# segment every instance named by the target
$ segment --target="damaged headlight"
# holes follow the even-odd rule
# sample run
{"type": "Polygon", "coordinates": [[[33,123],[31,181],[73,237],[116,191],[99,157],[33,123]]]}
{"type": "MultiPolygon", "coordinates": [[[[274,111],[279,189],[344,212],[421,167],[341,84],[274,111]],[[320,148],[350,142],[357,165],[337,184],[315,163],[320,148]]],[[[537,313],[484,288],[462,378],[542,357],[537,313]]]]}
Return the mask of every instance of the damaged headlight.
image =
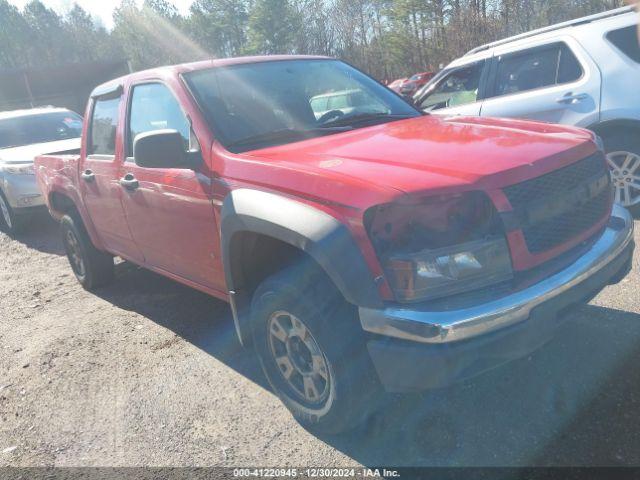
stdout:
{"type": "Polygon", "coordinates": [[[414,204],[392,204],[375,207],[365,213],[365,226],[397,300],[401,302],[414,302],[444,297],[507,281],[513,277],[511,258],[502,223],[490,199],[483,192],[469,192],[463,194],[433,197],[414,204]]]}
{"type": "Polygon", "coordinates": [[[428,250],[411,255],[401,255],[389,258],[384,264],[387,277],[399,301],[408,302],[438,298],[481,288],[486,286],[503,282],[512,278],[513,274],[508,246],[504,236],[440,249],[428,250]]]}

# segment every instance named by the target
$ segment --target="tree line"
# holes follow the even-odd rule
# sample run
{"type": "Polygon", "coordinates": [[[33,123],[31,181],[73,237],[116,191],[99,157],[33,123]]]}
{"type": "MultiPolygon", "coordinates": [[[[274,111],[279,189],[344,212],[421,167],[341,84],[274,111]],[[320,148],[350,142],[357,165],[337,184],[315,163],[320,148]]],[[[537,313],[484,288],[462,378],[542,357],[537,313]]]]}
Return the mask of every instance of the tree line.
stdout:
{"type": "Polygon", "coordinates": [[[433,70],[480,44],[558,22],[622,6],[625,0],[196,0],[184,16],[169,0],[123,0],[113,13],[113,28],[108,29],[89,13],[76,4],[66,14],[60,15],[37,0],[33,0],[21,10],[5,0],[0,0],[0,69],[55,65],[76,62],[127,59],[134,70],[201,59],[244,55],[285,53],[326,55],[343,59],[361,68],[381,80],[389,80],[419,71],[433,70]]]}

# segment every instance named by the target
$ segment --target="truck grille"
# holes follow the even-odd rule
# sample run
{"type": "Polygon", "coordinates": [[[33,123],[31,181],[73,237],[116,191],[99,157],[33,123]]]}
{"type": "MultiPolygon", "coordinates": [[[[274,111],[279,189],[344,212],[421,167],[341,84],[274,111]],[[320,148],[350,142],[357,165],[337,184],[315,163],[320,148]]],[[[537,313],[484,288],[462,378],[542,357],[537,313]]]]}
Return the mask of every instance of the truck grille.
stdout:
{"type": "Polygon", "coordinates": [[[602,152],[592,156],[549,174],[515,185],[505,188],[504,191],[512,206],[519,225],[523,232],[529,252],[533,254],[544,252],[567,242],[591,228],[607,214],[611,207],[612,190],[608,171],[602,152]]]}

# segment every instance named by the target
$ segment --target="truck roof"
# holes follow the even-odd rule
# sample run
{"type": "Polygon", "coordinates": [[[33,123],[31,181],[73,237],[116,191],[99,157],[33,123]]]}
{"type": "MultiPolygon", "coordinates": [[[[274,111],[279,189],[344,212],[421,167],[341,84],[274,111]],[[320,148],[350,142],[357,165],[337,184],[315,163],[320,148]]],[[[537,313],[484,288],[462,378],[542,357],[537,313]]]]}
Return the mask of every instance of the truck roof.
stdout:
{"type": "Polygon", "coordinates": [[[4,111],[0,112],[0,120],[14,118],[22,117],[47,113],[60,112],[66,112],[70,110],[64,108],[50,107],[40,107],[38,108],[24,109],[9,111],[4,111]]]}
{"type": "Polygon", "coordinates": [[[128,74],[104,83],[96,87],[90,96],[98,96],[114,89],[121,85],[125,79],[129,79],[140,80],[161,75],[172,74],[174,75],[194,71],[220,67],[224,67],[236,65],[267,62],[291,60],[311,60],[330,59],[332,57],[308,55],[270,55],[266,56],[250,56],[213,59],[188,63],[159,67],[128,74]]]}

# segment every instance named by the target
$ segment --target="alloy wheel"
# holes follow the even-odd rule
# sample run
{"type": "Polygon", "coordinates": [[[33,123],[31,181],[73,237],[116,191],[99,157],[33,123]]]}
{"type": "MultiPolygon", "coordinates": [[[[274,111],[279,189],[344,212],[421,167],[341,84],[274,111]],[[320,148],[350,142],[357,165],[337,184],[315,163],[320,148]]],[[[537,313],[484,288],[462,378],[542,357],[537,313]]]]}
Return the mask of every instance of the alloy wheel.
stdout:
{"type": "Polygon", "coordinates": [[[612,181],[615,188],[615,201],[626,207],[634,206],[640,202],[640,155],[630,152],[622,151],[612,152],[607,154],[607,161],[611,170],[612,181]]]}
{"type": "Polygon", "coordinates": [[[309,404],[318,405],[326,400],[330,391],[329,370],[325,356],[306,325],[297,317],[287,311],[279,311],[272,314],[267,325],[270,350],[279,372],[286,383],[298,398],[309,404]]]}

